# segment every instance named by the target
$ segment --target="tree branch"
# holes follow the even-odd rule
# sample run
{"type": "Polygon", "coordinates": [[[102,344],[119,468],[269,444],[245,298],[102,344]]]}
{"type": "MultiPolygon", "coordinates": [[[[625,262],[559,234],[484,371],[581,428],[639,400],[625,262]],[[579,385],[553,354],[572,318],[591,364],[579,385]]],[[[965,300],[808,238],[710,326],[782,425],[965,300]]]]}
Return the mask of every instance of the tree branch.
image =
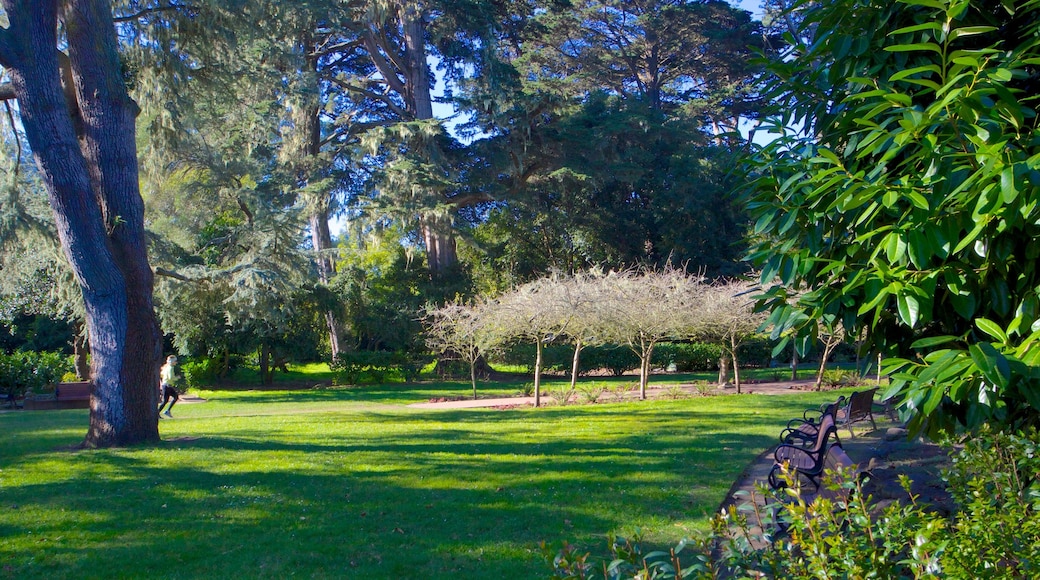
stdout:
{"type": "Polygon", "coordinates": [[[0,101],[8,101],[16,99],[17,97],[15,93],[13,85],[10,83],[6,83],[0,86],[0,101]]]}
{"type": "Polygon", "coordinates": [[[332,133],[320,142],[323,147],[328,144],[333,142],[345,136],[351,136],[358,135],[372,128],[389,126],[398,122],[393,120],[386,120],[382,121],[359,123],[349,123],[345,129],[339,130],[332,133]]]}
{"type": "Polygon", "coordinates": [[[167,277],[182,281],[189,282],[196,282],[197,280],[188,277],[184,275],[177,272],[160,267],[155,267],[155,275],[160,276],[167,277]]]}
{"type": "Polygon", "coordinates": [[[343,42],[330,46],[321,48],[317,50],[310,52],[308,56],[318,58],[341,52],[347,52],[364,46],[364,42],[360,39],[356,39],[348,42],[343,42]]]}
{"type": "Polygon", "coordinates": [[[157,6],[143,9],[135,13],[122,16],[117,16],[113,15],[113,19],[115,23],[120,23],[135,20],[150,14],[171,11],[175,11],[179,9],[198,10],[198,8],[190,5],[185,5],[171,4],[167,6],[157,6]]]}
{"type": "MultiPolygon", "coordinates": [[[[372,61],[392,90],[397,92],[404,97],[407,93],[406,87],[400,79],[390,59],[394,56],[390,54],[384,54],[380,49],[379,41],[371,31],[366,30],[364,37],[365,46],[369,53],[372,61]]],[[[399,71],[401,67],[397,67],[399,71]]]]}
{"type": "MultiPolygon", "coordinates": [[[[409,113],[395,104],[389,95],[385,94],[381,94],[350,83],[340,79],[333,77],[331,81],[342,88],[348,91],[357,93],[365,97],[382,102],[396,114],[402,118],[407,119],[411,117],[409,113]]],[[[398,94],[404,95],[404,92],[398,94]]]]}

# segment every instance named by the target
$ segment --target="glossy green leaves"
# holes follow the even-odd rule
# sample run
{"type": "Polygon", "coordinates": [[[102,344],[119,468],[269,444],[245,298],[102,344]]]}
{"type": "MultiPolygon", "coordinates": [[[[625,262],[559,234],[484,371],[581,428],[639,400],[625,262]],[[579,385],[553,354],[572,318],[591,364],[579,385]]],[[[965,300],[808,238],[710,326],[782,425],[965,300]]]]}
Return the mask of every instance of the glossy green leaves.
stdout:
{"type": "Polygon", "coordinates": [[[1033,2],[1010,9],[967,0],[902,0],[888,4],[838,0],[814,5],[804,15],[802,35],[809,40],[773,69],[778,74],[771,93],[784,108],[778,119],[801,119],[797,131],[776,123],[780,138],[755,152],[749,168],[754,180],[746,192],[756,237],[749,257],[762,268],[763,306],[773,310],[773,321],[790,333],[813,337],[823,317],[836,317],[868,331],[869,346],[892,357],[893,388],[924,425],[975,424],[984,421],[1037,422],[1040,418],[1034,366],[1040,357],[1030,337],[1038,328],[1040,206],[1040,133],[1033,84],[1040,57],[1035,31],[1040,24],[1040,4],[1033,2]],[[869,50],[849,51],[847,37],[868,43],[869,50]]]}

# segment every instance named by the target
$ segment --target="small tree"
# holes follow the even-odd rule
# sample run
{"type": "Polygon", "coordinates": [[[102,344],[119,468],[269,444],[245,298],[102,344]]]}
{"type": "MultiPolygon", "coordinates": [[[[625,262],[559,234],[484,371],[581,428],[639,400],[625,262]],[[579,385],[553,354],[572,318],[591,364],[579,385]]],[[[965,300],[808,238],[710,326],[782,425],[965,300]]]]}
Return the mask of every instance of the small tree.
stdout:
{"type": "Polygon", "coordinates": [[[847,340],[846,332],[841,322],[831,317],[820,320],[818,340],[822,348],[821,356],[815,383],[815,390],[821,390],[825,370],[830,357],[835,349],[847,340]]]}
{"type": "Polygon", "coordinates": [[[574,393],[579,372],[581,351],[585,347],[603,343],[602,338],[606,333],[604,327],[604,319],[599,305],[609,302],[603,276],[592,273],[584,273],[575,275],[562,281],[557,294],[560,308],[567,316],[566,334],[574,346],[572,361],[570,392],[574,393]]]}
{"type": "Polygon", "coordinates": [[[498,302],[495,311],[497,320],[503,336],[517,339],[534,341],[536,348],[536,357],[534,375],[535,407],[540,406],[541,400],[540,378],[542,365],[543,346],[554,341],[566,331],[571,320],[571,316],[561,308],[562,303],[559,299],[559,277],[548,277],[528,283],[505,295],[498,302]]]}
{"type": "Polygon", "coordinates": [[[477,399],[476,366],[478,361],[500,345],[505,337],[494,313],[494,305],[483,301],[467,304],[455,301],[428,313],[424,321],[427,333],[427,343],[430,348],[443,354],[459,356],[468,363],[473,394],[473,398],[477,399]]]}
{"type": "Polygon", "coordinates": [[[663,271],[647,271],[640,273],[629,271],[609,274],[603,278],[599,313],[605,340],[627,345],[640,359],[640,398],[645,400],[653,352],[659,342],[684,335],[692,320],[698,318],[696,306],[700,301],[702,285],[699,280],[680,270],[670,269],[663,271]]]}
{"type": "Polygon", "coordinates": [[[707,286],[703,295],[703,302],[699,310],[702,322],[700,330],[702,336],[721,345],[732,364],[734,383],[739,394],[741,390],[739,367],[739,347],[751,337],[758,332],[765,318],[764,314],[755,313],[753,292],[755,285],[751,282],[740,280],[731,280],[707,286]]]}

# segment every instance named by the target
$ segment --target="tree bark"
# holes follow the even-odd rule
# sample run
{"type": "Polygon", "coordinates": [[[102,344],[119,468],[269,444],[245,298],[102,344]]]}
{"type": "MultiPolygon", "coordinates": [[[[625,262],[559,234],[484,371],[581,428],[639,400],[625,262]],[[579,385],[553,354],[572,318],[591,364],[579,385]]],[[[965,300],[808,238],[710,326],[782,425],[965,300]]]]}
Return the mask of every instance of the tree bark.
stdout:
{"type": "Polygon", "coordinates": [[[572,371],[570,389],[572,393],[576,388],[576,384],[580,363],[580,355],[583,345],[581,340],[576,340],[574,352],[572,359],[572,371]]]}
{"type": "Polygon", "coordinates": [[[536,357],[534,373],[534,379],[535,407],[540,407],[541,397],[540,383],[542,362],[543,358],[543,350],[542,343],[540,338],[536,338],[536,357]]]}
{"type": "MultiPolygon", "coordinates": [[[[303,81],[307,86],[302,87],[301,93],[306,96],[298,111],[296,120],[300,150],[296,152],[297,158],[293,160],[299,164],[298,178],[301,190],[313,181],[316,163],[319,159],[321,144],[320,110],[318,78],[318,58],[311,55],[313,42],[309,35],[300,42],[306,55],[306,68],[303,81]]],[[[324,188],[320,191],[311,192],[309,221],[312,245],[315,252],[319,281],[327,286],[336,272],[335,260],[331,253],[333,246],[329,223],[331,199],[331,193],[324,188]]],[[[329,334],[331,358],[335,363],[341,349],[342,326],[336,311],[328,310],[323,314],[329,334]]]]}
{"type": "Polygon", "coordinates": [[[92,358],[90,420],[84,446],[103,447],[158,440],[157,389],[161,346],[159,329],[152,302],[153,275],[147,259],[135,144],[135,119],[138,109],[126,93],[110,6],[101,0],[71,0],[62,6],[71,77],[64,81],[74,87],[75,102],[69,104],[63,92],[58,48],[58,7],[55,1],[2,0],[11,25],[0,34],[0,63],[8,70],[18,99],[23,126],[48,193],[61,245],[83,293],[92,358]]]}
{"type": "MultiPolygon", "coordinates": [[[[430,73],[426,54],[424,17],[420,5],[403,9],[401,16],[403,36],[405,45],[406,75],[406,84],[409,110],[416,120],[433,119],[430,73]]],[[[424,212],[419,218],[420,229],[427,251],[428,267],[432,275],[436,277],[450,270],[457,262],[456,242],[454,238],[450,216],[432,212],[424,212]]]]}
{"type": "Polygon", "coordinates": [[[731,335],[731,357],[733,369],[734,382],[737,390],[737,394],[741,394],[741,384],[739,371],[738,350],[738,345],[736,339],[736,337],[731,335]]]}

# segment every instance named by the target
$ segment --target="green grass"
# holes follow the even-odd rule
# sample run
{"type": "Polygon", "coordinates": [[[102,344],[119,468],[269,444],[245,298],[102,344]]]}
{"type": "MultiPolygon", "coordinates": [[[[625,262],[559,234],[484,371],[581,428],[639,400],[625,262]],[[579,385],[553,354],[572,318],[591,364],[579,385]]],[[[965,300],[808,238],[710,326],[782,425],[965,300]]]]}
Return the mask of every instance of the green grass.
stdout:
{"type": "MultiPolygon", "coordinates": [[[[353,577],[376,578],[545,578],[548,572],[537,548],[538,541],[569,541],[600,554],[606,533],[641,530],[649,542],[667,546],[697,528],[701,530],[743,468],[772,443],[786,420],[835,395],[821,392],[779,396],[734,396],[534,409],[416,410],[401,405],[468,389],[463,382],[300,391],[204,391],[207,403],[177,405],[174,419],[161,421],[162,444],[125,449],[69,451],[85,434],[87,411],[12,412],[0,414],[0,578],[214,578],[353,577]]],[[[485,386],[513,394],[516,386],[485,386]]]]}

